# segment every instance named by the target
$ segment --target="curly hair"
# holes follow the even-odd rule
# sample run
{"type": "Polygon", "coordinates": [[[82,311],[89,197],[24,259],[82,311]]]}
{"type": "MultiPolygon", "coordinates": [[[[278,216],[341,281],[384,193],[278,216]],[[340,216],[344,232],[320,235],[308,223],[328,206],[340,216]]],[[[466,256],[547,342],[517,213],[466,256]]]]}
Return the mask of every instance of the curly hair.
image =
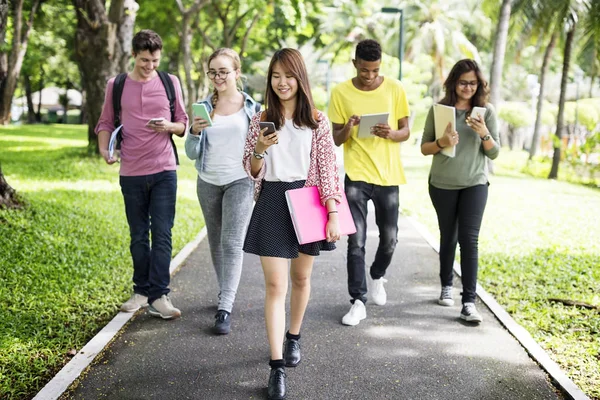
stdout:
{"type": "Polygon", "coordinates": [[[478,82],[477,90],[470,100],[471,106],[475,106],[484,107],[488,101],[489,97],[489,89],[488,84],[476,61],[469,59],[464,59],[457,62],[453,67],[444,83],[445,96],[438,102],[441,104],[452,106],[456,104],[458,97],[456,93],[456,88],[461,75],[472,71],[475,72],[478,82]]]}
{"type": "Polygon", "coordinates": [[[382,55],[382,51],[381,46],[377,41],[370,39],[361,40],[357,45],[355,53],[355,58],[371,62],[381,60],[382,55]]]}

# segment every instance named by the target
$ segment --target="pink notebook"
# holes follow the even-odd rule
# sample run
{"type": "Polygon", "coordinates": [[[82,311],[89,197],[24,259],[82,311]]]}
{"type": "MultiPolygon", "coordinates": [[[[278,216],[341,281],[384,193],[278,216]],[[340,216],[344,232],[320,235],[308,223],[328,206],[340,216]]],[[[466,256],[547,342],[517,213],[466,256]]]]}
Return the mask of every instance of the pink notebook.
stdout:
{"type": "MultiPolygon", "coordinates": [[[[286,191],[286,198],[297,237],[300,244],[310,243],[326,239],[326,234],[325,230],[328,219],[326,206],[321,205],[319,192],[316,186],[306,187],[286,191]]],[[[356,232],[356,228],[345,195],[342,191],[342,201],[337,206],[341,235],[348,235],[356,232]]]]}

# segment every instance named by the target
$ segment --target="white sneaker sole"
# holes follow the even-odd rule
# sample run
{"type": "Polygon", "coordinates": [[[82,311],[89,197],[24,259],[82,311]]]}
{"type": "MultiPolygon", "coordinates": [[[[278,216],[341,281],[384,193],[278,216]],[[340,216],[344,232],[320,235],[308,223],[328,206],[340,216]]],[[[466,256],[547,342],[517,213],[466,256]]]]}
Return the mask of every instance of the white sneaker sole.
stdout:
{"type": "Polygon", "coordinates": [[[179,318],[181,315],[181,313],[176,313],[172,315],[164,315],[157,310],[150,306],[148,309],[148,311],[152,316],[161,318],[167,320],[179,318]]]}
{"type": "Polygon", "coordinates": [[[483,321],[481,316],[469,316],[461,314],[460,317],[463,320],[468,321],[466,322],[480,323],[483,321]]]}
{"type": "Polygon", "coordinates": [[[355,326],[359,324],[360,322],[361,321],[366,318],[366,316],[357,320],[347,321],[349,320],[342,319],[342,324],[346,326],[355,326]]]}
{"type": "Polygon", "coordinates": [[[454,305],[455,303],[453,299],[438,299],[438,304],[444,306],[449,307],[454,305]]]}
{"type": "Polygon", "coordinates": [[[120,311],[130,313],[138,311],[141,308],[145,308],[149,306],[149,304],[147,303],[141,306],[137,306],[137,308],[128,308],[123,306],[123,304],[120,308],[120,311]]]}
{"type": "Polygon", "coordinates": [[[386,304],[387,300],[386,298],[382,299],[378,299],[374,297],[372,297],[372,301],[375,305],[382,306],[386,304]]]}

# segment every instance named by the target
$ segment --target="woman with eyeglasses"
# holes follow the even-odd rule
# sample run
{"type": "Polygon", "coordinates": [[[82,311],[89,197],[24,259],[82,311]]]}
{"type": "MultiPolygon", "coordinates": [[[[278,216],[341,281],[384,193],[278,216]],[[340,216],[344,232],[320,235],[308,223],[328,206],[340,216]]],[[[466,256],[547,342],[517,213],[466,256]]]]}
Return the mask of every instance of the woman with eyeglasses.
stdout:
{"type": "Polygon", "coordinates": [[[466,321],[476,323],[482,322],[482,318],[475,306],[478,265],[478,241],[480,228],[488,196],[488,174],[486,158],[495,159],[500,151],[496,114],[492,105],[487,102],[489,95],[488,85],[478,65],[474,60],[464,59],[454,65],[444,84],[445,97],[438,103],[454,107],[456,115],[456,127],[448,125],[441,138],[436,140],[433,106],[427,117],[422,138],[421,152],[425,155],[433,155],[429,178],[429,193],[438,218],[440,233],[440,245],[439,258],[440,262],[441,294],[437,302],[443,306],[453,306],[453,267],[457,243],[460,243],[460,258],[462,286],[462,306],[460,318],[466,321]],[[442,149],[455,145],[455,157],[449,157],[441,153],[442,149]],[[486,110],[482,119],[471,114],[474,107],[482,107],[486,110]]]}
{"type": "Polygon", "coordinates": [[[254,184],[244,170],[241,162],[250,121],[259,106],[251,96],[241,91],[241,65],[239,56],[233,49],[221,48],[209,56],[207,74],[214,88],[213,92],[205,99],[199,102],[207,108],[212,124],[198,116],[194,116],[185,144],[186,155],[194,161],[198,172],[197,185],[197,193],[206,225],[212,261],[216,273],[219,286],[217,311],[213,328],[215,334],[229,334],[231,327],[231,314],[242,270],[243,252],[242,248],[244,237],[252,208],[254,184]]]}

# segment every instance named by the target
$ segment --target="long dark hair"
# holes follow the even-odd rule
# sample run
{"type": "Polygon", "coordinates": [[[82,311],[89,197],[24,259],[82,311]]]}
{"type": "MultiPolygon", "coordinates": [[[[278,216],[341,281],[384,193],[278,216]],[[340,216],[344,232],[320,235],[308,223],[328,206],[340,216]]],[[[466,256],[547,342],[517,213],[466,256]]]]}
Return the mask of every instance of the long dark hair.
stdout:
{"type": "Polygon", "coordinates": [[[315,129],[319,126],[317,122],[313,117],[312,113],[314,106],[314,102],[312,97],[308,75],[304,61],[300,52],[297,50],[289,48],[279,49],[273,56],[268,69],[266,94],[265,92],[267,120],[273,122],[278,131],[284,123],[284,118],[283,107],[279,98],[273,89],[271,81],[275,64],[279,63],[284,70],[296,79],[298,86],[296,106],[293,117],[294,126],[299,127],[307,127],[311,129],[315,129]]]}
{"type": "Polygon", "coordinates": [[[450,106],[454,106],[458,99],[456,92],[457,85],[461,75],[473,71],[475,72],[479,84],[475,93],[470,100],[471,107],[475,106],[484,107],[488,101],[489,95],[489,91],[488,84],[483,75],[476,61],[469,59],[464,59],[457,62],[453,67],[444,83],[445,97],[438,103],[450,106]]]}

